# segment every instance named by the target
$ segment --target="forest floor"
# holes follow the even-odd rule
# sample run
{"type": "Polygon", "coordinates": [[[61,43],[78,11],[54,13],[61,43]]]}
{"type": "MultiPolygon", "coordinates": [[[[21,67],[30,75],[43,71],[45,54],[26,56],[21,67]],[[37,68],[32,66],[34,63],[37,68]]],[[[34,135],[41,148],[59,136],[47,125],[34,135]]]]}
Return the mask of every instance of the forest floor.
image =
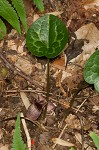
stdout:
{"type": "MultiPolygon", "coordinates": [[[[14,129],[15,129],[15,123],[18,112],[21,112],[31,120],[35,120],[35,118],[38,118],[37,123],[26,121],[28,131],[30,135],[31,141],[31,150],[69,150],[72,146],[79,150],[96,150],[95,146],[92,140],[89,135],[91,131],[92,131],[99,135],[99,94],[97,93],[92,85],[89,85],[84,81],[83,74],[84,65],[87,60],[96,49],[99,49],[99,0],[88,0],[84,1],[76,0],[52,0],[52,4],[47,0],[44,1],[45,11],[42,13],[38,10],[31,0],[24,0],[24,4],[26,9],[28,27],[37,19],[42,16],[46,13],[50,13],[59,17],[65,24],[68,30],[69,34],[69,39],[66,48],[62,54],[56,58],[50,61],[50,98],[49,107],[46,118],[46,122],[42,125],[42,121],[37,117],[43,113],[43,107],[45,103],[46,99],[46,68],[47,60],[44,58],[38,58],[31,55],[26,47],[25,42],[26,35],[22,35],[19,39],[17,32],[8,25],[8,34],[5,39],[0,42],[0,150],[10,150],[12,142],[14,129]],[[27,108],[23,102],[25,100],[31,103],[31,105],[27,111],[27,108]],[[3,121],[7,118],[12,118],[5,121],[3,121]],[[32,112],[30,112],[30,107],[32,107],[32,112]]],[[[25,143],[27,143],[26,136],[22,125],[21,124],[22,134],[25,143]]]]}

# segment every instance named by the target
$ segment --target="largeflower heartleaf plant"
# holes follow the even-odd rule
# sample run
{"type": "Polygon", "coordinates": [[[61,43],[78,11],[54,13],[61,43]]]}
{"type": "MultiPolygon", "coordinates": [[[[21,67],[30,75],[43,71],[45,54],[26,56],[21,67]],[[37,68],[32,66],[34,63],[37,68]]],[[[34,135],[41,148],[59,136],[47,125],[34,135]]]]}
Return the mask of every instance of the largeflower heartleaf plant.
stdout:
{"type": "MultiPolygon", "coordinates": [[[[47,14],[37,20],[32,24],[27,32],[26,39],[26,44],[28,48],[29,51],[34,55],[40,57],[44,56],[48,59],[47,66],[47,98],[46,96],[47,103],[48,105],[49,97],[49,81],[50,83],[49,76],[49,59],[53,58],[57,56],[62,52],[65,47],[68,40],[68,33],[65,25],[59,18],[55,16],[50,14],[50,15],[47,14]]],[[[45,111],[44,115],[46,115],[47,110],[47,106],[46,104],[45,111]]]]}
{"type": "Polygon", "coordinates": [[[97,92],[99,92],[99,50],[96,50],[90,57],[86,63],[84,67],[84,78],[86,82],[90,84],[94,84],[94,86],[97,92]]]}
{"type": "Polygon", "coordinates": [[[40,18],[33,23],[29,29],[27,33],[26,40],[26,44],[30,52],[34,55],[40,57],[44,56],[48,58],[53,58],[59,55],[62,51],[66,45],[68,38],[68,33],[64,23],[57,17],[53,15],[44,15],[44,16],[40,18]]]}

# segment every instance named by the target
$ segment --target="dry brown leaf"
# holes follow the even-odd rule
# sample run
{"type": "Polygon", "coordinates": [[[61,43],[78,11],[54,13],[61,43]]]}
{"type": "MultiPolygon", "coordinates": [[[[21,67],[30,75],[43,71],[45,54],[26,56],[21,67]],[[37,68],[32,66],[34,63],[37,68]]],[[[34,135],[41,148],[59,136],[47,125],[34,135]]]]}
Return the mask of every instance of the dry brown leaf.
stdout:
{"type": "Polygon", "coordinates": [[[76,132],[75,131],[75,136],[77,140],[81,145],[82,143],[82,138],[80,133],[76,132]]]}
{"type": "Polygon", "coordinates": [[[16,66],[21,70],[28,75],[30,75],[32,72],[33,65],[30,63],[31,62],[25,59],[22,59],[22,57],[19,57],[16,62],[15,65],[16,66]]]}
{"type": "Polygon", "coordinates": [[[75,115],[69,114],[66,119],[65,121],[68,127],[69,128],[76,129],[80,130],[78,129],[81,129],[81,127],[79,119],[77,119],[77,117],[75,115]]]}
{"type": "Polygon", "coordinates": [[[62,71],[60,70],[56,78],[56,87],[59,87],[61,91],[64,95],[65,96],[67,96],[67,94],[62,86],[61,81],[62,75],[62,71]]]}
{"type": "Polygon", "coordinates": [[[96,111],[99,111],[99,106],[95,106],[97,105],[93,106],[92,110],[95,114],[96,111]]]}
{"type": "Polygon", "coordinates": [[[16,63],[17,59],[17,55],[7,55],[7,58],[10,60],[14,63],[16,63]]]}
{"type": "Polygon", "coordinates": [[[66,109],[70,107],[70,103],[69,102],[64,100],[65,99],[59,99],[59,104],[61,104],[65,109],[66,107],[66,109]]]}
{"type": "Polygon", "coordinates": [[[58,144],[64,146],[71,147],[75,145],[67,141],[63,140],[59,138],[53,138],[52,141],[56,144],[58,144]]]}
{"type": "Polygon", "coordinates": [[[40,16],[38,14],[34,14],[33,18],[33,22],[35,22],[40,16]]]}
{"type": "Polygon", "coordinates": [[[24,48],[26,41],[24,40],[25,41],[21,41],[19,45],[17,43],[17,52],[21,54],[22,52],[23,54],[24,48]]]}
{"type": "Polygon", "coordinates": [[[91,8],[98,10],[99,10],[99,0],[88,0],[84,2],[84,7],[87,11],[87,9],[93,9],[91,8]]]}
{"type": "Polygon", "coordinates": [[[53,67],[61,70],[65,70],[65,56],[63,56],[60,58],[55,59],[55,61],[50,65],[53,67]]]}
{"type": "MultiPolygon", "coordinates": [[[[81,144],[82,144],[82,138],[80,133],[76,132],[75,135],[76,140],[81,144]]],[[[88,150],[93,150],[88,144],[84,143],[84,148],[88,150]]]]}
{"type": "Polygon", "coordinates": [[[28,109],[31,104],[28,98],[24,92],[20,92],[20,94],[22,101],[25,106],[26,109],[28,109]]]}
{"type": "Polygon", "coordinates": [[[76,60],[76,63],[81,64],[83,65],[86,60],[88,60],[88,59],[95,50],[97,48],[99,48],[99,31],[96,27],[94,23],[90,23],[86,25],[85,25],[78,29],[75,33],[77,37],[77,39],[83,39],[85,40],[84,44],[83,48],[82,46],[83,51],[79,56],[71,60],[71,62],[75,62],[76,60]]]}
{"type": "Polygon", "coordinates": [[[0,144],[0,150],[9,150],[8,147],[8,145],[4,145],[0,144]]]}
{"type": "Polygon", "coordinates": [[[14,40],[8,40],[8,49],[12,50],[16,50],[17,49],[17,45],[15,44],[14,40]]]}

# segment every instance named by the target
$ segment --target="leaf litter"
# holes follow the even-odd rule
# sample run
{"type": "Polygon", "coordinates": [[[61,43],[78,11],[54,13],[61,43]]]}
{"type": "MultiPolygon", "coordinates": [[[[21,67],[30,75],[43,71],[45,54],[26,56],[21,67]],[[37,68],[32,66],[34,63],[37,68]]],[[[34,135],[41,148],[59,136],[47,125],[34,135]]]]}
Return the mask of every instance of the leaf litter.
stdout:
{"type": "MultiPolygon", "coordinates": [[[[78,0],[73,2],[70,0],[69,2],[65,1],[67,0],[58,2],[54,0],[53,1],[56,6],[57,10],[53,11],[48,2],[46,2],[45,9],[46,13],[52,13],[59,16],[66,24],[66,26],[68,21],[68,29],[70,33],[70,37],[68,45],[62,55],[55,59],[51,61],[51,73],[50,71],[51,81],[50,98],[51,104],[49,108],[51,110],[49,114],[48,112],[47,119],[48,125],[45,126],[46,130],[46,135],[44,131],[42,136],[42,128],[33,124],[27,123],[30,136],[34,139],[35,143],[31,149],[36,150],[47,149],[52,150],[52,147],[57,150],[68,150],[68,144],[75,147],[80,150],[82,145],[81,138],[82,140],[82,134],[81,130],[82,128],[79,118],[83,118],[83,126],[85,141],[84,147],[90,150],[94,149],[94,145],[90,140],[88,133],[91,131],[96,131],[99,135],[99,120],[98,122],[99,114],[99,100],[96,92],[90,87],[84,89],[82,88],[77,94],[78,86],[83,80],[83,68],[86,61],[95,50],[99,48],[99,24],[97,15],[98,7],[98,1],[88,1],[88,0],[84,3],[78,0]],[[68,111],[70,107],[70,101],[74,98],[75,100],[71,111],[68,115],[68,111]],[[67,53],[66,52],[69,46],[69,49],[67,53]],[[73,96],[77,93],[76,97],[73,96]],[[83,39],[83,45],[81,42],[83,39]],[[53,146],[55,142],[56,146],[53,146]],[[75,12],[78,11],[78,13],[75,12]]],[[[0,102],[0,109],[1,107],[0,116],[1,119],[16,116],[18,112],[22,112],[26,114],[25,106],[21,100],[20,91],[23,90],[22,92],[26,93],[26,97],[28,98],[29,104],[39,103],[38,95],[46,96],[46,91],[32,85],[27,80],[12,72],[9,67],[9,71],[5,79],[3,79],[0,73],[0,88],[3,81],[3,88],[0,92],[2,92],[0,102]]],[[[8,34],[8,38],[5,39],[5,41],[1,41],[0,45],[4,50],[6,46],[6,57],[10,62],[12,64],[17,67],[25,73],[25,75],[38,82],[43,86],[44,90],[46,86],[46,59],[38,59],[30,55],[27,51],[25,44],[25,38],[21,39],[21,42],[19,42],[17,33],[12,30],[12,32],[8,34]]],[[[3,136],[1,136],[1,148],[6,148],[10,149],[12,140],[13,125],[9,120],[9,124],[6,122],[0,125],[1,131],[3,132],[3,136]]],[[[42,15],[36,10],[34,11],[32,7],[31,2],[27,2],[24,0],[27,12],[28,18],[27,18],[29,26],[34,21],[42,15]]],[[[0,67],[5,66],[4,62],[0,58],[0,67]]],[[[22,133],[25,141],[25,136],[22,128],[22,133]]],[[[41,112],[40,110],[39,116],[41,112]]]]}

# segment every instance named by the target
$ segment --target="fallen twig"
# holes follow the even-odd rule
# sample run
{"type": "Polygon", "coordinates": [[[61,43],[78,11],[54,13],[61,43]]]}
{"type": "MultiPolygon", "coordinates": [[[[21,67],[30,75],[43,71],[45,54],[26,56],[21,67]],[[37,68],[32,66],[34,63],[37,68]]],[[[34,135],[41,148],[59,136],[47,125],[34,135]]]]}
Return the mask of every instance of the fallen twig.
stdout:
{"type": "MultiPolygon", "coordinates": [[[[26,124],[25,119],[21,119],[23,126],[26,136],[27,140],[27,144],[28,150],[31,150],[31,140],[30,135],[28,131],[27,125],[26,124]]],[[[22,114],[21,112],[21,117],[25,118],[24,117],[23,112],[22,114]]]]}
{"type": "Polygon", "coordinates": [[[28,81],[32,84],[36,86],[37,87],[42,88],[40,89],[44,88],[34,80],[29,77],[21,70],[17,67],[12,64],[0,53],[0,57],[4,62],[7,68],[9,68],[16,74],[14,75],[19,75],[28,81]]]}

